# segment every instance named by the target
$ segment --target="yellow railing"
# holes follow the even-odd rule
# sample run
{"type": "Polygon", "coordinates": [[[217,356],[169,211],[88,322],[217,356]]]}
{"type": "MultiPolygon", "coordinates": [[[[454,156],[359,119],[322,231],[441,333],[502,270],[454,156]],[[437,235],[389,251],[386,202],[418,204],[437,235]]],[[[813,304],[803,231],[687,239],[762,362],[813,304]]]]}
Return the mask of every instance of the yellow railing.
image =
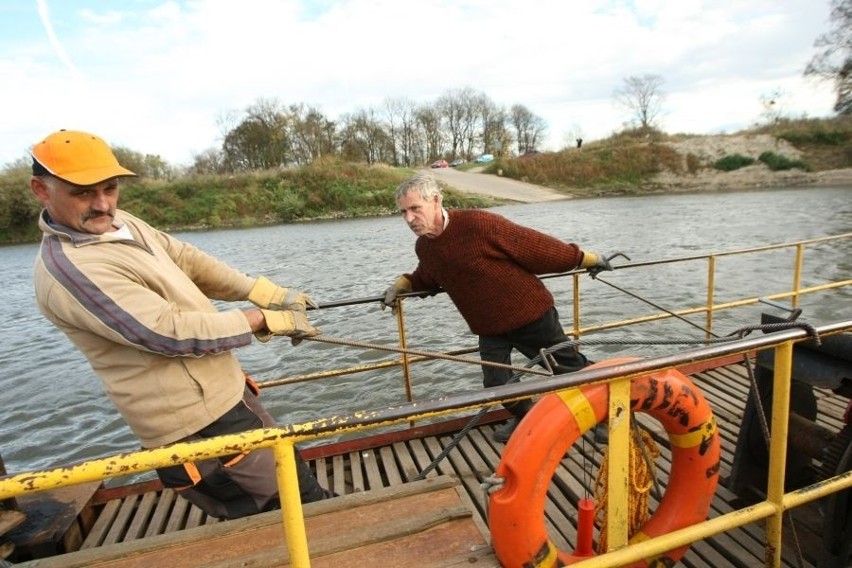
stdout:
{"type": "MultiPolygon", "coordinates": [[[[651,556],[763,518],[768,519],[766,566],[778,566],[780,562],[781,515],[786,510],[852,486],[852,471],[787,494],[783,492],[790,390],[789,386],[793,343],[808,339],[807,332],[799,328],[735,341],[691,351],[688,355],[639,360],[614,367],[606,367],[553,377],[547,381],[533,381],[490,389],[490,395],[499,395],[501,401],[509,401],[597,382],[624,382],[636,376],[672,368],[685,363],[694,363],[770,348],[776,349],[771,432],[768,495],[764,502],[665,535],[627,546],[623,530],[610,533],[610,552],[580,565],[617,566],[651,556]]],[[[272,448],[276,456],[276,471],[281,500],[284,529],[292,566],[311,566],[294,458],[294,445],[300,442],[345,433],[437,417],[494,404],[495,397],[480,393],[450,396],[430,406],[419,403],[347,416],[329,418],[175,445],[163,448],[126,453],[61,468],[17,474],[0,479],[0,500],[40,491],[147,471],[189,461],[223,456],[234,452],[272,448]]],[[[627,460],[629,440],[624,436],[610,439],[610,467],[622,467],[627,460]]],[[[822,335],[852,331],[852,320],[816,329],[822,335]]],[[[629,389],[620,389],[621,394],[613,393],[613,404],[629,409],[629,389]]],[[[627,511],[626,502],[608,504],[609,511],[627,511]]],[[[626,526],[626,519],[611,515],[612,526],[626,526]]],[[[626,492],[613,492],[609,497],[627,500],[626,492]]]]}
{"type": "MultiPolygon", "coordinates": [[[[511,401],[595,382],[623,382],[640,375],[727,356],[771,348],[776,350],[769,474],[767,499],[763,502],[641,543],[626,546],[626,538],[620,531],[612,531],[609,542],[610,552],[581,565],[615,566],[645,558],[760,519],[768,519],[766,566],[776,566],[780,563],[781,515],[786,510],[852,486],[852,471],[787,494],[783,493],[790,391],[789,386],[793,343],[807,339],[806,331],[794,329],[692,350],[688,356],[671,355],[664,358],[643,359],[614,368],[586,370],[541,381],[512,384],[492,389],[444,397],[440,400],[404,404],[390,408],[327,418],[160,448],[126,453],[59,468],[12,475],[0,479],[0,500],[60,487],[150,471],[184,462],[229,455],[235,452],[272,448],[276,456],[276,468],[286,539],[292,565],[298,567],[311,565],[294,460],[294,444],[362,430],[430,419],[455,413],[471,411],[500,402],[511,401]]],[[[722,304],[713,304],[716,257],[752,253],[794,246],[797,250],[792,290],[769,294],[768,298],[793,298],[794,305],[801,295],[851,285],[852,279],[806,288],[800,287],[802,262],[805,246],[852,237],[851,233],[842,235],[777,246],[655,262],[664,263],[701,259],[709,262],[707,305],[675,312],[681,315],[705,311],[709,331],[714,311],[757,302],[759,298],[747,298],[722,304]]],[[[628,454],[626,436],[616,437],[610,443],[610,465],[616,467],[624,464],[628,454]]],[[[589,328],[574,328],[575,335],[673,315],[665,313],[589,328]]],[[[852,331],[852,320],[817,328],[822,335],[852,331]]],[[[332,371],[328,377],[386,367],[389,363],[332,371]]],[[[629,409],[629,391],[622,388],[613,394],[613,403],[629,409]]],[[[411,357],[403,353],[399,363],[407,375],[410,363],[429,357],[411,357]]],[[[401,347],[405,349],[404,318],[401,310],[398,315],[401,347]]],[[[573,294],[576,308],[581,299],[576,274],[572,274],[575,284],[573,294]]],[[[613,503],[608,510],[627,511],[626,505],[613,503]]],[[[625,493],[614,491],[609,498],[627,499],[625,493]]],[[[652,263],[637,263],[618,268],[624,270],[652,263]]],[[[616,516],[610,521],[614,526],[625,521],[616,516]]],[[[319,374],[285,382],[320,378],[319,374]]]]}

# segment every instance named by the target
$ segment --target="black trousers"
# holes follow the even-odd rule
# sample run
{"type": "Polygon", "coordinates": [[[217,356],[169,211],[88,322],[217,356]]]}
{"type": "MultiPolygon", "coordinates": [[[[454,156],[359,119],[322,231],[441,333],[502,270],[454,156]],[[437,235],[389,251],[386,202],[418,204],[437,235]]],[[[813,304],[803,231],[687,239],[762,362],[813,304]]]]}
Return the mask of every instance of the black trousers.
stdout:
{"type": "MultiPolygon", "coordinates": [[[[156,470],[165,487],[175,488],[177,493],[213,517],[228,519],[238,518],[278,508],[279,500],[273,451],[269,447],[246,453],[193,462],[156,470]]],[[[196,440],[275,425],[275,421],[260,402],[258,397],[250,388],[246,387],[243,400],[215,422],[181,441],[196,440]]],[[[301,499],[303,503],[324,499],[331,494],[320,486],[310,469],[296,449],[297,472],[301,499]]]]}
{"type": "MultiPolygon", "coordinates": [[[[511,364],[511,353],[514,348],[530,359],[538,355],[540,350],[569,340],[559,322],[558,311],[553,307],[537,320],[505,334],[493,336],[479,336],[480,360],[506,364],[511,364]]],[[[568,347],[551,353],[554,374],[563,374],[577,371],[589,365],[590,361],[574,347],[568,347]]],[[[509,382],[513,374],[512,370],[487,366],[483,366],[483,386],[487,388],[503,385],[509,382]]],[[[504,407],[520,419],[532,408],[532,402],[527,400],[505,404],[504,407]]]]}

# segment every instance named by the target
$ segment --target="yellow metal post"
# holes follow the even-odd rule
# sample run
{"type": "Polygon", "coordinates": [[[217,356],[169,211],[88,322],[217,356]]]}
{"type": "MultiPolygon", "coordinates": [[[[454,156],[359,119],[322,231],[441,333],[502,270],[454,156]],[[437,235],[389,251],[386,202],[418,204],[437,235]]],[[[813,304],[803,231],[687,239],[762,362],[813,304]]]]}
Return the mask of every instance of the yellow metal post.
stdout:
{"type": "MultiPolygon", "coordinates": [[[[410,371],[410,363],[408,354],[403,352],[400,359],[402,368],[406,398],[409,402],[413,401],[413,392],[410,371]]],[[[400,346],[403,350],[407,350],[407,339],[405,331],[404,313],[403,306],[404,301],[400,298],[397,302],[397,321],[400,346]]]]}
{"type": "Polygon", "coordinates": [[[607,486],[607,550],[612,551],[626,546],[628,542],[629,509],[628,498],[629,479],[630,407],[630,379],[620,379],[609,383],[609,436],[607,486]]]}
{"type": "Polygon", "coordinates": [[[796,258],[795,263],[794,276],[791,305],[793,308],[797,308],[799,304],[799,300],[801,281],[801,275],[803,263],[804,247],[802,244],[796,245],[796,258]]]}
{"type": "Polygon", "coordinates": [[[769,567],[780,566],[782,549],[781,545],[782,533],[784,488],[785,482],[786,452],[788,433],[793,342],[786,342],[775,348],[770,450],[769,455],[769,471],[767,489],[767,501],[777,506],[777,512],[767,519],[765,561],[765,565],[769,567]]]}
{"type": "Polygon", "coordinates": [[[580,301],[579,278],[579,274],[573,274],[573,326],[572,335],[575,340],[578,340],[580,336],[580,301]]]}
{"type": "Polygon", "coordinates": [[[715,288],[716,256],[708,256],[708,263],[707,288],[707,296],[705,322],[706,338],[709,339],[712,337],[712,330],[714,314],[715,288]]]}
{"type": "Polygon", "coordinates": [[[294,443],[292,439],[282,439],[272,447],[275,453],[277,483],[278,483],[286,543],[290,557],[290,566],[297,568],[310,568],[310,560],[305,523],[300,494],[296,465],[294,443]]]}

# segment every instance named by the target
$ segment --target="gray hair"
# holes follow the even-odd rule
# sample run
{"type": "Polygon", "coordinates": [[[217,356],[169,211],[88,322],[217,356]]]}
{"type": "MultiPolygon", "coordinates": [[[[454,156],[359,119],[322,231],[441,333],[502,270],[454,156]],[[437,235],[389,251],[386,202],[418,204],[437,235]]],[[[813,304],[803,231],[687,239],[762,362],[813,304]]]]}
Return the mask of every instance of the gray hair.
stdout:
{"type": "Polygon", "coordinates": [[[398,187],[396,193],[396,199],[398,200],[409,192],[414,191],[419,192],[421,198],[428,201],[434,197],[442,195],[442,191],[440,186],[434,176],[428,172],[421,172],[403,181],[398,187]]]}

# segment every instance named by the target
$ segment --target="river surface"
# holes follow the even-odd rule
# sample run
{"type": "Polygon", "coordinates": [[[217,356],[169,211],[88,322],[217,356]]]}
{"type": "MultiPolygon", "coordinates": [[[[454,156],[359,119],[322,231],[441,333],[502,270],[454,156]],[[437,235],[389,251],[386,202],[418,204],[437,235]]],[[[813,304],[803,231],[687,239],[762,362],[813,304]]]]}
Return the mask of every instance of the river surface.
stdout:
{"type": "MultiPolygon", "coordinates": [[[[852,232],[852,188],[839,187],[571,200],[495,207],[495,212],[596,252],[625,251],[635,262],[664,259],[814,238],[852,232]]],[[[35,307],[30,273],[38,245],[0,247],[3,285],[0,289],[0,382],[4,413],[0,431],[0,452],[10,473],[52,467],[138,448],[138,443],[102,391],[99,381],[67,339],[44,319],[35,307]]],[[[398,274],[415,268],[414,236],[399,217],[288,224],[261,228],[175,234],[243,271],[308,291],[319,304],[379,296],[398,274]]],[[[399,403],[405,400],[399,371],[383,371],[263,390],[264,402],[281,423],[297,422],[399,403]]],[[[378,361],[393,356],[385,352],[306,341],[294,348],[287,339],[277,338],[266,344],[255,343],[238,351],[243,367],[258,381],[378,361]]],[[[760,296],[789,289],[794,257],[790,252],[719,259],[716,301],[731,297],[760,296]]],[[[605,275],[607,279],[662,306],[703,305],[706,263],[691,266],[619,271],[605,275]]],[[[405,301],[410,348],[438,351],[476,346],[475,339],[444,294],[431,298],[405,301]]],[[[390,344],[396,340],[394,319],[376,303],[311,311],[312,321],[331,337],[390,344]]],[[[479,368],[473,365],[436,361],[413,367],[415,399],[482,388],[479,368]]],[[[613,289],[583,277],[582,325],[647,314],[650,307],[613,289]]],[[[804,287],[852,277],[852,243],[820,245],[806,254],[804,287]]],[[[827,300],[803,299],[804,318],[816,324],[852,319],[852,291],[846,286],[827,300]]],[[[608,332],[607,337],[639,339],[701,337],[700,331],[674,319],[646,332],[608,332]]],[[[583,350],[596,361],[614,355],[651,355],[676,350],[670,347],[591,345],[583,350]]],[[[570,327],[571,301],[568,284],[562,279],[548,279],[565,325],[570,327]]],[[[715,329],[721,335],[758,320],[726,320],[722,313],[715,329]]]]}

